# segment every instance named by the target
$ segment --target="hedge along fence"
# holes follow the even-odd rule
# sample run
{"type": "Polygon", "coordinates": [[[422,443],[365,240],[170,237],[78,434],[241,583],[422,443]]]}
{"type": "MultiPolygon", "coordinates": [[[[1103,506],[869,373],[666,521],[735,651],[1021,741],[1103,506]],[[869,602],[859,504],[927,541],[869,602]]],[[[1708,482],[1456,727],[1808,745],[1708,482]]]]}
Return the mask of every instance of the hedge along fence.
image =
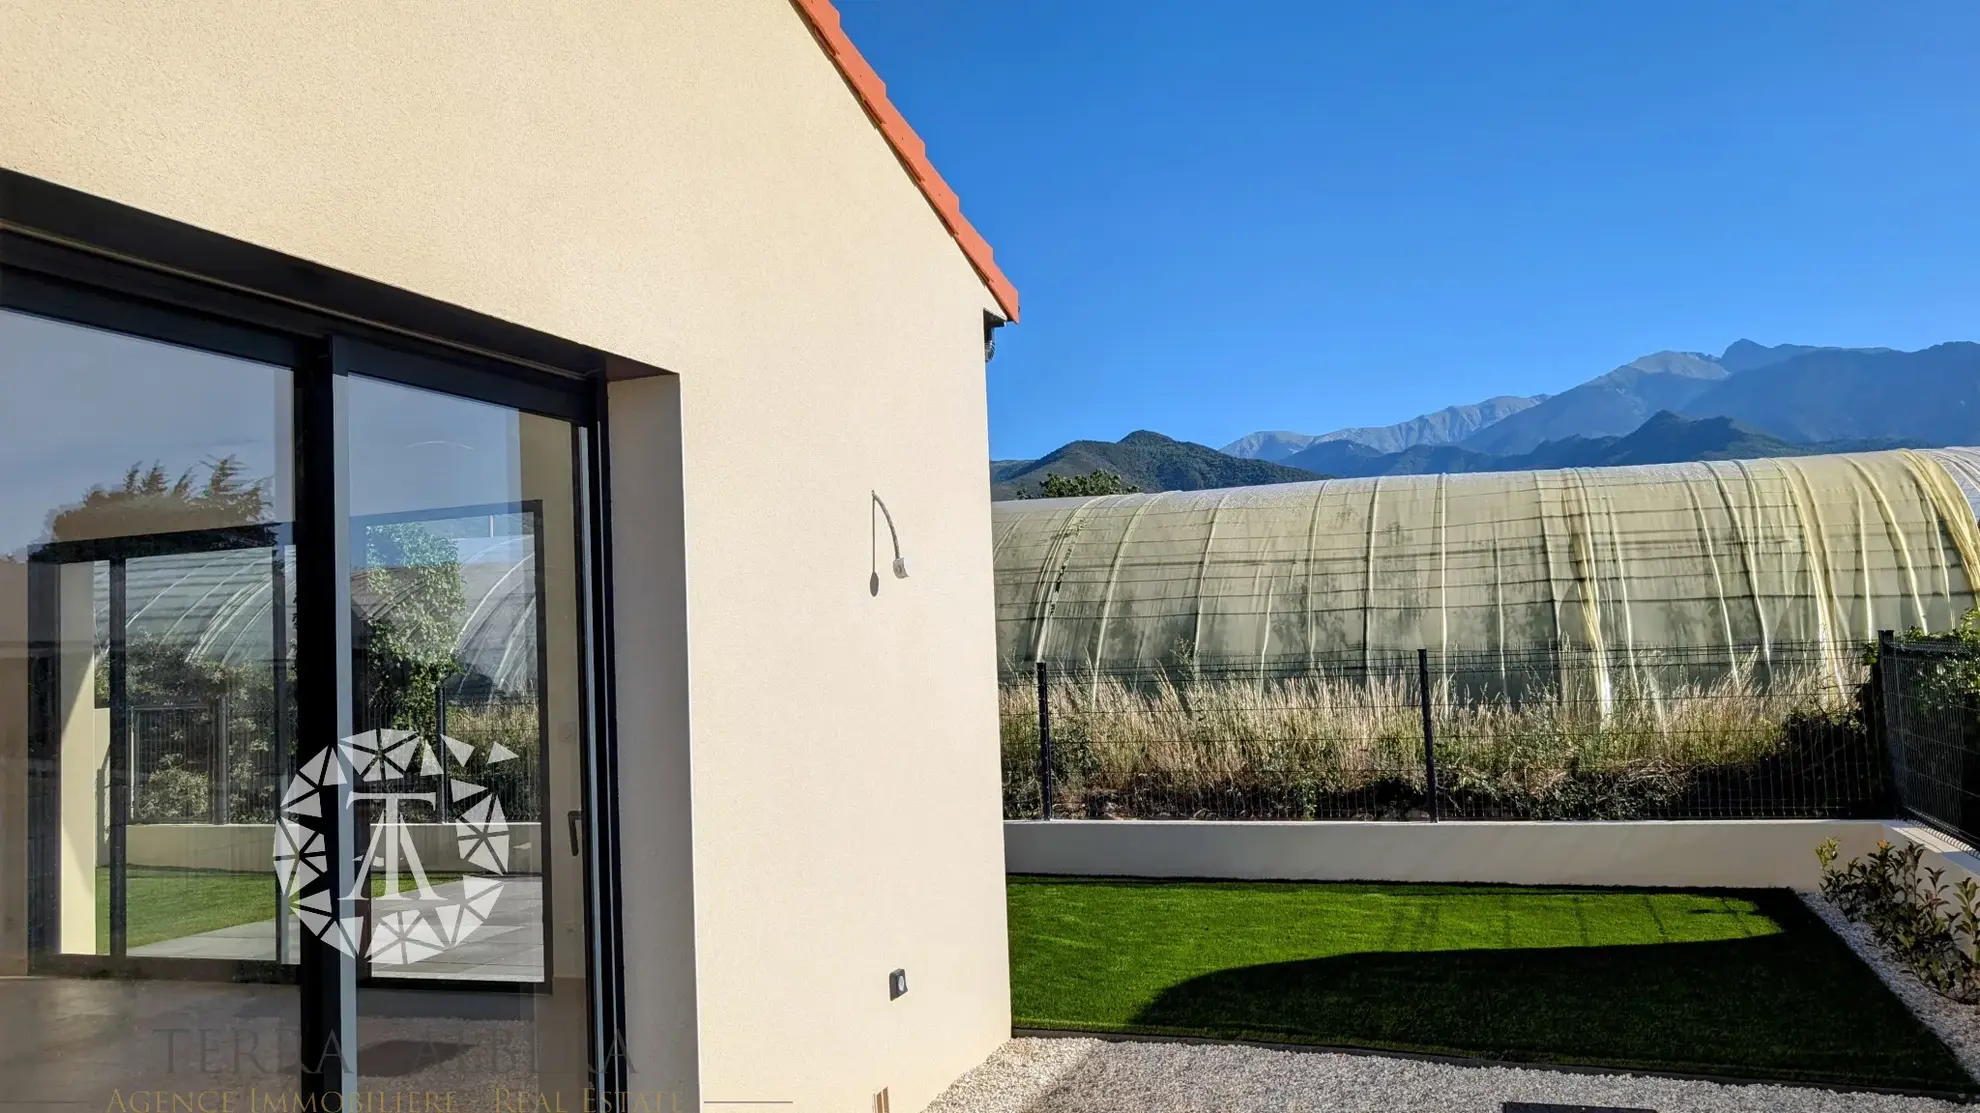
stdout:
{"type": "Polygon", "coordinates": [[[1050,771],[1053,816],[1104,818],[1363,819],[1394,817],[1570,819],[1828,817],[1880,816],[1890,812],[1889,766],[1867,725],[1868,669],[1858,657],[1830,646],[1796,645],[1732,654],[1720,649],[1632,656],[1551,650],[1510,657],[1427,656],[1424,684],[1415,654],[1372,654],[1289,669],[1285,662],[1211,666],[1181,658],[1174,667],[1126,672],[1045,669],[1046,715],[1041,713],[1037,672],[1007,668],[1000,690],[1006,817],[1038,817],[1042,775],[1050,771]],[[1041,762],[1041,734],[1050,737],[1049,760],[1041,762]]]}

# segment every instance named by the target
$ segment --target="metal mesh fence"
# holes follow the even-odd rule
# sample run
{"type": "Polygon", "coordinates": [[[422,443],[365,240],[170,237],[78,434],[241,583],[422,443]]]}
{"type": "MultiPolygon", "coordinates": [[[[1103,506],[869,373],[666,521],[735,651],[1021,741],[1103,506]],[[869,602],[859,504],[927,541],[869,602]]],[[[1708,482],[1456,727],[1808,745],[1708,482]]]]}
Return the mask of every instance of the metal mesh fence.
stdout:
{"type": "Polygon", "coordinates": [[[1961,645],[1887,640],[1880,649],[1879,659],[1883,690],[1889,695],[1882,711],[1899,799],[1907,812],[1970,843],[1980,843],[1980,657],[1961,645]]]}
{"type": "Polygon", "coordinates": [[[360,704],[354,721],[358,730],[399,729],[430,740],[436,732],[474,748],[476,755],[470,763],[450,765],[446,777],[431,777],[416,769],[408,769],[404,783],[409,790],[434,793],[430,811],[423,804],[410,818],[417,822],[459,820],[485,798],[454,788],[456,777],[492,791],[506,821],[533,822],[542,819],[543,777],[542,719],[535,693],[484,692],[466,695],[445,686],[414,713],[380,714],[376,704],[360,704]],[[455,800],[457,790],[464,798],[455,800]]]}
{"type": "Polygon", "coordinates": [[[1388,652],[1295,661],[1181,662],[1165,667],[1101,672],[1046,667],[1042,702],[1036,664],[1008,669],[1001,681],[1005,812],[1009,818],[1038,818],[1048,777],[1053,817],[1243,819],[1575,819],[1829,817],[1890,814],[1890,779],[1866,712],[1868,670],[1860,654],[1828,645],[1795,644],[1731,653],[1722,648],[1631,653],[1565,649],[1488,654],[1388,652]]]}
{"type": "MultiPolygon", "coordinates": [[[[293,759],[280,760],[269,701],[221,700],[196,704],[131,707],[130,713],[131,822],[136,823],[272,823],[293,759]]],[[[542,808],[542,745],[538,702],[533,694],[494,693],[446,704],[445,734],[474,747],[480,755],[474,776],[498,798],[508,821],[539,821],[542,808]]],[[[417,820],[458,818],[443,785],[434,815],[417,815],[417,820]]],[[[390,725],[359,718],[359,730],[390,725]]]]}
{"type": "Polygon", "coordinates": [[[280,771],[273,748],[273,725],[269,703],[222,699],[201,704],[131,707],[130,714],[131,818],[134,823],[240,823],[272,821],[278,796],[280,771]]]}
{"type": "Polygon", "coordinates": [[[444,734],[475,747],[482,757],[473,776],[499,798],[506,819],[517,822],[533,822],[542,820],[544,788],[542,782],[543,754],[539,703],[534,693],[500,693],[446,705],[444,734]]]}

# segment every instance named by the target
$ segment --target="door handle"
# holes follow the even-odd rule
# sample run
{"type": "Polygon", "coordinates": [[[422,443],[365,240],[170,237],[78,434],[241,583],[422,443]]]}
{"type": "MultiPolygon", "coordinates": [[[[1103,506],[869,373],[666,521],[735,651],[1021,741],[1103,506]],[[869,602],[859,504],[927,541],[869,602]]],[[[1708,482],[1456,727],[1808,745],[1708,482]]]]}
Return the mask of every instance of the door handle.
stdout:
{"type": "Polygon", "coordinates": [[[581,852],[581,836],[580,827],[583,814],[581,810],[571,810],[567,815],[567,823],[572,856],[579,856],[581,852]]]}

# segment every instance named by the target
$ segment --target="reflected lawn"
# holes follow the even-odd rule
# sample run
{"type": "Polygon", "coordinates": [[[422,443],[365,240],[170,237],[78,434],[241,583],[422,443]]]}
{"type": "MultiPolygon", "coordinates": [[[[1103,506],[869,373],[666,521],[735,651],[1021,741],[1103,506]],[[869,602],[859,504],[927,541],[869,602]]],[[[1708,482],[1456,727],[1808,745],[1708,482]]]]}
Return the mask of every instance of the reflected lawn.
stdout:
{"type": "Polygon", "coordinates": [[[1311,883],[1175,882],[1015,877],[1009,883],[1013,1010],[1020,1027],[1173,1034],[1412,1051],[1457,1056],[1940,1090],[1975,1089],[1951,1055],[1791,893],[1311,883]]]}
{"type": "MultiPolygon", "coordinates": [[[[127,946],[134,948],[240,925],[273,920],[277,912],[274,874],[132,866],[127,871],[127,946]]],[[[109,919],[110,870],[103,866],[96,871],[97,950],[100,955],[109,953],[109,919]]],[[[459,873],[428,873],[429,883],[436,885],[460,879],[459,873]]],[[[384,877],[371,877],[371,896],[384,895],[384,877]]],[[[398,890],[407,892],[415,885],[409,875],[401,875],[398,890]]]]}

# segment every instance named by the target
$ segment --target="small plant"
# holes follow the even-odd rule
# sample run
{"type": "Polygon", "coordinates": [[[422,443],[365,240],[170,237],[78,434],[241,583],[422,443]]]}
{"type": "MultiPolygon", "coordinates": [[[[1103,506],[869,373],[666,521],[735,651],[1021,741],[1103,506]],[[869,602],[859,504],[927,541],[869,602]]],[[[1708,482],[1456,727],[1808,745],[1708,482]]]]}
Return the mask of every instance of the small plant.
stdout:
{"type": "MultiPolygon", "coordinates": [[[[1928,706],[1950,708],[1969,708],[1980,702],[1980,604],[1965,613],[1954,628],[1934,634],[1915,626],[1895,636],[1898,644],[1934,647],[1948,651],[1943,657],[1913,662],[1904,680],[1905,688],[1928,706]]],[[[1878,643],[1870,642],[1863,649],[1864,664],[1875,666],[1878,656],[1878,643]]]]}
{"type": "Polygon", "coordinates": [[[203,821],[209,818],[211,804],[209,779],[207,775],[187,767],[181,755],[174,753],[165,755],[148,777],[136,797],[132,818],[136,823],[162,823],[203,821]]]}
{"type": "Polygon", "coordinates": [[[1980,884],[1967,877],[1951,888],[1950,899],[1941,869],[1923,867],[1922,848],[1912,843],[1900,850],[1882,840],[1870,854],[1837,866],[1839,843],[1831,837],[1815,849],[1822,868],[1821,893],[1850,921],[1867,925],[1876,941],[1932,990],[1951,999],[1969,1003],[1980,1002],[1980,960],[1975,957],[1976,944],[1980,944],[1980,884]]]}

